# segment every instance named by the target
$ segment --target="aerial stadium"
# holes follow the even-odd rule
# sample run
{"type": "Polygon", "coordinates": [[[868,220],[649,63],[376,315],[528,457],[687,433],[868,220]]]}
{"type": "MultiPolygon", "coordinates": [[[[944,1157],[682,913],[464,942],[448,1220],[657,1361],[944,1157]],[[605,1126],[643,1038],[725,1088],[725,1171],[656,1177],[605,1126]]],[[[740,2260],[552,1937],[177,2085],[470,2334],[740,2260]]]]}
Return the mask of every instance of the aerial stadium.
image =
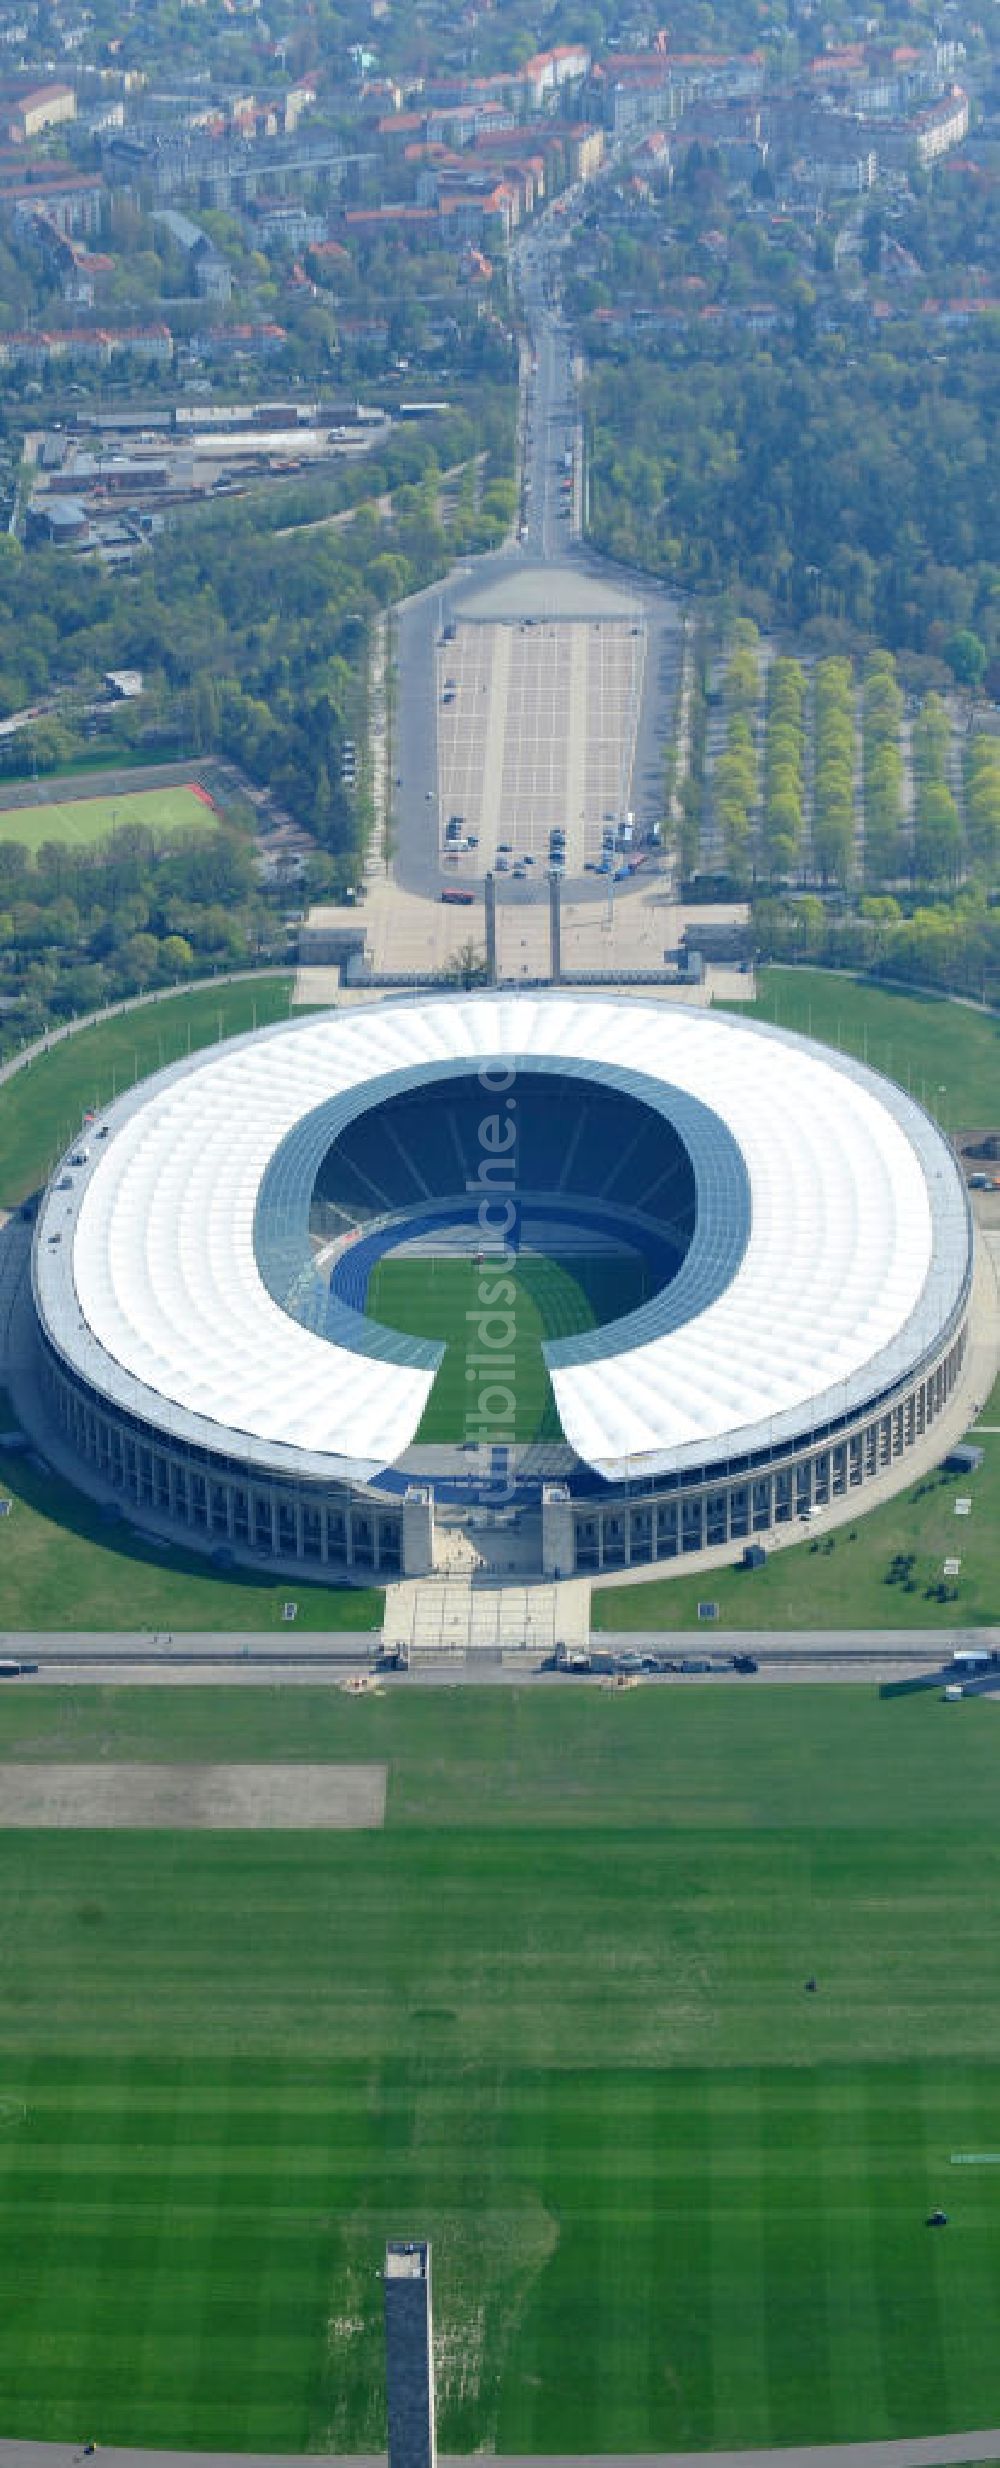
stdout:
{"type": "Polygon", "coordinates": [[[974,1231],[949,1145],[911,1097],[867,1068],[793,1035],[701,1009],[566,990],[422,997],[316,1016],[234,1040],[159,1073],[99,1114],[61,1161],[38,1212],[33,1251],[33,1296],[43,1395],[78,1481],[140,1522],[174,1529],[221,1561],[252,1558],[330,1582],[429,1574],[441,1515],[516,1518],[538,1575],[591,1577],[767,1539],[851,1495],[858,1510],[909,1474],[910,1454],[943,1413],[962,1375],[972,1286],[974,1231]]]}

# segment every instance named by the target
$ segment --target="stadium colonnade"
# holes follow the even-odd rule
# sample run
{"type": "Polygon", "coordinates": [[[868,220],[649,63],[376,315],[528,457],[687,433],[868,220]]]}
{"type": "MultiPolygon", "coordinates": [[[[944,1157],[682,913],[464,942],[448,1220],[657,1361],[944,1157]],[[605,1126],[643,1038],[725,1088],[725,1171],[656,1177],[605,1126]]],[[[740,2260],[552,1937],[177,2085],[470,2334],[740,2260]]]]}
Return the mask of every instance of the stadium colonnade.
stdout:
{"type": "Polygon", "coordinates": [[[966,1360],[973,1263],[972,1221],[954,1157],[934,1125],[899,1088],[807,1041],[678,1007],[558,994],[426,998],[264,1030],[160,1073],[88,1126],[57,1168],[38,1214],[33,1251],[35,1326],[43,1393],[78,1481],[141,1528],[171,1531],[207,1553],[350,1582],[427,1574],[433,1565],[435,1504],[513,1507],[534,1543],[538,1575],[602,1574],[766,1539],[834,1502],[906,1479],[907,1460],[950,1406],[966,1360]],[[423,1450],[418,1429],[444,1349],[366,1318],[358,1270],[405,1240],[475,1244],[482,1193],[507,1216],[506,1251],[576,1240],[633,1248],[655,1272],[650,1299],[621,1318],[545,1346],[564,1443],[423,1450]],[[511,1182],[497,1170],[515,1108],[519,1127],[511,1182]]]}

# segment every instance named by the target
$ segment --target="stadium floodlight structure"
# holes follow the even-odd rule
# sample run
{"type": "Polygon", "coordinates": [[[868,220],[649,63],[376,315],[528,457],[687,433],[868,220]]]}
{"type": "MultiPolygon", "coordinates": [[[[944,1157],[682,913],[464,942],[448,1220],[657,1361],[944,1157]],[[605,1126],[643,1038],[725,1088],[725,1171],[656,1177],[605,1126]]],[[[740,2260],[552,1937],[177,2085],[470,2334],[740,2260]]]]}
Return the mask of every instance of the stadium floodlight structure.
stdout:
{"type": "Polygon", "coordinates": [[[564,1442],[562,1451],[513,1453],[512,1479],[537,1500],[542,1472],[559,1478],[542,1515],[539,1561],[564,1573],[666,1559],[761,1533],[897,1470],[944,1409],[962,1372],[972,1280],[973,1236],[965,1191],[950,1148],[924,1112],[891,1082],[806,1040],[705,1010],[567,990],[443,995],[324,1015],[237,1039],[168,1069],[114,1104],[60,1164],[38,1213],[32,1282],[45,1388],[82,1481],[183,1527],[196,1544],[347,1574],[428,1566],[433,1489],[449,1476],[415,1441],[443,1348],[366,1316],[359,1267],[420,1228],[479,1217],[495,1236],[505,1212],[491,1126],[518,1121],[523,1172],[514,1197],[557,1251],[559,1224],[629,1221],[661,1265],[650,1299],[622,1318],[544,1347],[564,1442]]]}

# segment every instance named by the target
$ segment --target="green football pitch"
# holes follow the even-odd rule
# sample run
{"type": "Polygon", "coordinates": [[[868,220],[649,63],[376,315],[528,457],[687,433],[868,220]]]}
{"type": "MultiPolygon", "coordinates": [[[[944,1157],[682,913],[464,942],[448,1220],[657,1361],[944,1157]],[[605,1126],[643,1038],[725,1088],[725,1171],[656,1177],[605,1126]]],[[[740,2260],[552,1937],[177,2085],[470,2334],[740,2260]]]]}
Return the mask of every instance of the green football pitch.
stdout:
{"type": "Polygon", "coordinates": [[[456,1444],[471,1438],[506,1442],[562,1439],[562,1433],[541,1348],[544,1339],[570,1335],[621,1316],[642,1304],[650,1289],[644,1264],[633,1254],[558,1259],[522,1254],[511,1269],[468,1258],[389,1258],[379,1262],[370,1278],[366,1305],[369,1316],[406,1333],[442,1340],[447,1347],[416,1437],[431,1444],[456,1444]]]}
{"type": "Polygon", "coordinates": [[[442,2449],[453,2452],[646,2451],[904,2436],[988,2427],[1000,2419],[1000,1841],[996,1832],[997,1704],[751,1683],[695,1688],[414,1691],[354,1702],[330,1690],[3,1691],[0,1753],[18,1760],[378,1758],[389,1769],[385,1831],[353,1834],[6,1832],[0,1944],[0,2387],[4,2436],[261,2450],[377,2450],[384,2443],[379,2268],[387,2234],[433,2239],[442,2449]]]}
{"type": "Polygon", "coordinates": [[[50,799],[41,791],[38,803],[0,809],[0,839],[18,841],[33,851],[47,841],[78,847],[88,846],[127,826],[140,825],[158,834],[210,829],[218,818],[210,799],[192,783],[163,789],[127,791],[113,796],[50,799]]]}

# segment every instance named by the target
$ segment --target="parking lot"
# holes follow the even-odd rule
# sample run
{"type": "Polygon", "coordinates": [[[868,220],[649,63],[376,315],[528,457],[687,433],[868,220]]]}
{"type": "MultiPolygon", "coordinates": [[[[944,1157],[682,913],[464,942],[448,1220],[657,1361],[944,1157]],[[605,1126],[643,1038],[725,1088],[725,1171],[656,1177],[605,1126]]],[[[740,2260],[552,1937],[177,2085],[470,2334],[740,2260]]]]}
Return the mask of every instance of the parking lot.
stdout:
{"type": "Polygon", "coordinates": [[[602,835],[624,820],[629,806],[646,645],[645,626],[628,618],[606,616],[575,620],[516,618],[501,623],[460,620],[436,649],[435,671],[438,729],[438,801],[442,851],[454,864],[456,881],[496,865],[499,871],[544,871],[549,864],[551,832],[564,833],[565,870],[571,877],[603,859],[602,835]],[[460,828],[448,839],[449,818],[462,817],[460,828]]]}

